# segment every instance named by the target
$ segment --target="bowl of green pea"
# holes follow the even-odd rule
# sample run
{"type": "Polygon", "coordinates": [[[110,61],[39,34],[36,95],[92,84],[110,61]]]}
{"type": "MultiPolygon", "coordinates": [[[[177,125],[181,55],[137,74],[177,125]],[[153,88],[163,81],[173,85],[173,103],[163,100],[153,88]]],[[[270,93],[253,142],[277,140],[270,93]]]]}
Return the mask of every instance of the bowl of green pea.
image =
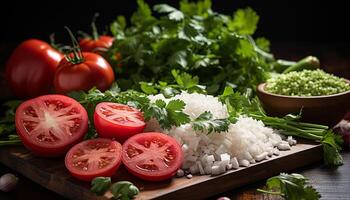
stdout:
{"type": "Polygon", "coordinates": [[[302,116],[301,121],[306,122],[322,124],[327,125],[331,127],[337,124],[344,116],[350,108],[350,81],[325,72],[322,70],[319,69],[315,70],[306,70],[295,72],[291,72],[284,74],[280,74],[270,78],[264,83],[257,86],[257,94],[264,109],[268,115],[282,117],[288,114],[298,114],[301,110],[302,116]]]}

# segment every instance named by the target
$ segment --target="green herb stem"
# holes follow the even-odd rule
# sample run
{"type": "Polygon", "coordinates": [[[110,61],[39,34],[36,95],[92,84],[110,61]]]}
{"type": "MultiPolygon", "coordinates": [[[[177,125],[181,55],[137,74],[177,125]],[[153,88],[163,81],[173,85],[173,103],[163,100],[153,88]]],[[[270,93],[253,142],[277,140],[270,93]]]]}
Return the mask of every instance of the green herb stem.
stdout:
{"type": "Polygon", "coordinates": [[[0,141],[0,146],[8,146],[17,145],[21,145],[22,144],[21,140],[9,140],[5,141],[0,141]]]}

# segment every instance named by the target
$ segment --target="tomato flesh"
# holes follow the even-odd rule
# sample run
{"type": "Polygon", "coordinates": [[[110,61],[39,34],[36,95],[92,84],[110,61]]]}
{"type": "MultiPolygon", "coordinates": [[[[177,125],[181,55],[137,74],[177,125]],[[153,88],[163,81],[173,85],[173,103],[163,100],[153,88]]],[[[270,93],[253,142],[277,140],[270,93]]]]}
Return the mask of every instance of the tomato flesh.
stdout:
{"type": "Polygon", "coordinates": [[[17,131],[24,145],[36,155],[48,157],[64,155],[70,147],[81,140],[86,132],[88,127],[88,119],[86,110],[77,102],[73,99],[62,95],[46,95],[26,101],[20,105],[16,111],[16,115],[15,122],[17,131]]]}
{"type": "Polygon", "coordinates": [[[130,173],[142,179],[152,181],[160,181],[168,179],[175,175],[177,170],[179,169],[183,161],[183,154],[180,146],[175,139],[169,136],[162,133],[152,132],[144,133],[138,134],[128,139],[123,145],[122,161],[130,173]]]}
{"type": "Polygon", "coordinates": [[[98,138],[84,141],[74,146],[67,154],[65,159],[65,163],[66,167],[71,174],[75,177],[81,180],[86,181],[90,181],[94,178],[100,176],[104,176],[108,177],[112,176],[119,167],[121,163],[121,154],[122,148],[121,144],[115,141],[108,139],[98,138]]]}
{"type": "Polygon", "coordinates": [[[103,102],[98,104],[95,109],[94,118],[94,122],[96,130],[100,137],[110,138],[114,138],[120,142],[123,142],[130,137],[134,135],[143,131],[146,125],[142,114],[139,110],[126,105],[114,103],[107,102],[103,102]]]}

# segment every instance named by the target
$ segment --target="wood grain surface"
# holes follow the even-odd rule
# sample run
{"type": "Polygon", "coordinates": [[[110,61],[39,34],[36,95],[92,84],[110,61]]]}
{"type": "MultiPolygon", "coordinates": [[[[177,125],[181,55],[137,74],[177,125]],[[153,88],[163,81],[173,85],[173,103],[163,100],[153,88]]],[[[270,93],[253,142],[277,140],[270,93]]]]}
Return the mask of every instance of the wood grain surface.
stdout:
{"type": "MultiPolygon", "coordinates": [[[[313,144],[301,143],[294,147],[289,151],[283,151],[280,156],[275,156],[268,160],[257,163],[246,168],[240,168],[236,170],[232,170],[220,176],[195,176],[191,179],[184,178],[175,178],[169,181],[155,183],[142,181],[132,176],[124,169],[119,170],[113,179],[114,181],[123,180],[128,180],[132,182],[140,188],[141,192],[136,199],[170,199],[204,199],[211,196],[261,180],[279,173],[283,171],[288,171],[322,160],[322,149],[320,145],[313,144]]],[[[78,181],[71,177],[66,170],[62,159],[53,159],[41,158],[34,156],[27,150],[23,147],[9,147],[0,149],[0,162],[11,168],[46,188],[62,195],[68,198],[78,200],[109,199],[110,193],[102,197],[98,197],[89,191],[90,184],[78,181]]]]}

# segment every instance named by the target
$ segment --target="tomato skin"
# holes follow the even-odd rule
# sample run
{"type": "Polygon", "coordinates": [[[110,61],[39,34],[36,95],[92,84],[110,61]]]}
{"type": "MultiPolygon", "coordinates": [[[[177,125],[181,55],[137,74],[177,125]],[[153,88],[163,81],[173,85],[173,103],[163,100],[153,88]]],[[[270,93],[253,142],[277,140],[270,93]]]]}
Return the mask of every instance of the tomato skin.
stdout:
{"type": "Polygon", "coordinates": [[[50,45],[43,41],[35,39],[30,39],[21,43],[14,51],[10,57],[6,65],[6,74],[7,80],[11,88],[15,95],[21,98],[29,98],[38,96],[44,94],[48,94],[53,84],[53,79],[56,67],[63,57],[63,55],[58,51],[52,48],[50,45]]]}
{"type": "Polygon", "coordinates": [[[56,92],[64,94],[69,92],[82,90],[87,91],[93,87],[96,86],[99,90],[104,91],[110,87],[114,81],[114,73],[112,68],[106,60],[101,56],[97,54],[88,52],[83,52],[84,61],[78,64],[74,64],[64,59],[60,62],[56,71],[54,78],[54,85],[56,92]]]}
{"type": "Polygon", "coordinates": [[[92,38],[86,38],[82,39],[79,41],[79,45],[84,52],[93,52],[101,55],[104,53],[103,49],[108,49],[112,46],[114,39],[113,37],[106,35],[102,35],[98,37],[99,38],[95,40],[92,38]]]}
{"type": "MultiPolygon", "coordinates": [[[[141,133],[131,137],[123,144],[122,161],[127,170],[132,174],[141,179],[149,181],[161,181],[169,179],[173,177],[181,166],[183,161],[183,153],[180,146],[175,139],[165,134],[156,132],[149,132],[145,133],[141,133]],[[129,151],[133,145],[133,144],[138,143],[139,146],[141,142],[147,143],[144,141],[148,141],[148,145],[150,145],[147,149],[152,149],[150,144],[152,140],[156,146],[159,141],[166,141],[166,144],[170,144],[170,148],[166,149],[169,150],[161,153],[169,152],[172,157],[172,162],[167,169],[150,171],[143,169],[139,166],[136,166],[137,161],[133,161],[132,157],[129,156],[129,151]]],[[[144,153],[147,151],[142,151],[141,155],[145,154],[146,156],[152,155],[156,155],[155,157],[151,157],[151,159],[147,158],[144,163],[149,163],[151,160],[153,164],[153,159],[157,159],[157,152],[150,150],[149,153],[144,153]]],[[[138,154],[139,151],[131,151],[131,154],[135,153],[138,154]]],[[[165,158],[160,155],[161,160],[165,160],[165,158]]],[[[159,149],[163,146],[158,146],[159,149]]],[[[136,160],[138,155],[135,155],[136,160]]]]}
{"type": "Polygon", "coordinates": [[[114,103],[106,102],[102,102],[97,105],[95,109],[94,116],[94,122],[95,128],[99,136],[105,138],[113,138],[122,143],[132,136],[139,133],[143,132],[144,128],[146,127],[146,123],[144,123],[142,113],[138,110],[134,108],[128,107],[130,106],[114,103]],[[111,122],[111,120],[108,120],[104,117],[103,116],[100,111],[102,107],[107,105],[114,105],[126,107],[135,111],[136,112],[138,112],[142,121],[141,123],[135,125],[131,125],[115,123],[111,122]]]}
{"type": "MultiPolygon", "coordinates": [[[[67,169],[71,174],[74,177],[83,181],[90,181],[96,177],[102,176],[105,177],[110,177],[114,174],[121,164],[122,163],[121,158],[121,154],[122,148],[121,144],[115,141],[108,139],[100,138],[96,138],[98,139],[94,139],[86,140],[72,147],[67,153],[65,159],[65,165],[67,169]],[[89,168],[85,171],[77,169],[74,165],[74,161],[75,157],[73,156],[78,153],[79,149],[84,149],[84,151],[86,150],[86,146],[89,144],[95,144],[100,143],[110,144],[110,149],[111,147],[114,151],[110,153],[110,156],[114,158],[113,162],[108,165],[103,169],[93,170],[91,172],[89,168]]],[[[94,152],[93,151],[90,155],[91,156],[93,156],[94,152]]],[[[86,155],[85,153],[81,155],[86,155]]],[[[90,159],[89,155],[88,156],[90,159]]]]}
{"type": "MultiPolygon", "coordinates": [[[[34,154],[38,156],[45,157],[58,157],[63,155],[74,145],[78,142],[82,140],[88,128],[88,118],[86,110],[77,102],[72,98],[61,95],[45,95],[32,99],[28,100],[24,102],[17,108],[15,116],[15,123],[17,132],[24,146],[28,149],[34,154]],[[31,138],[30,133],[25,126],[24,117],[28,107],[34,106],[46,101],[55,101],[58,100],[71,105],[75,108],[80,115],[81,119],[77,132],[66,141],[60,144],[52,143],[45,143],[37,139],[39,138],[31,138]]],[[[36,109],[42,111],[45,113],[50,113],[44,108],[40,106],[36,109]]]]}

